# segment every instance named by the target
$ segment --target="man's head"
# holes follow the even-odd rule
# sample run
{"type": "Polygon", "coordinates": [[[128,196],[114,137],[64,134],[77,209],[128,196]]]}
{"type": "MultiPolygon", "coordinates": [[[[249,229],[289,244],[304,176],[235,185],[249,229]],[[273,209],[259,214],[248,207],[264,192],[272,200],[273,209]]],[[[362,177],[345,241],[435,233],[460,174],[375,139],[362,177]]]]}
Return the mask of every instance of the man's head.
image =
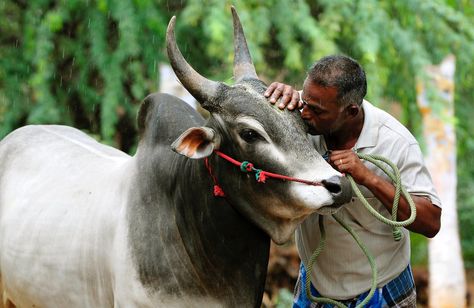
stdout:
{"type": "Polygon", "coordinates": [[[314,63],[308,72],[307,79],[308,80],[323,87],[336,87],[338,94],[338,104],[341,106],[347,106],[351,104],[361,105],[367,91],[366,75],[362,67],[356,61],[349,57],[341,55],[333,55],[331,56],[327,56],[314,63]]]}
{"type": "Polygon", "coordinates": [[[309,71],[303,87],[302,99],[304,103],[304,107],[302,113],[303,118],[308,125],[310,134],[317,134],[330,135],[335,134],[346,125],[351,125],[353,120],[360,119],[362,101],[366,93],[367,87],[365,73],[361,66],[354,60],[347,56],[328,56],[321,59],[312,66],[309,71]]]}

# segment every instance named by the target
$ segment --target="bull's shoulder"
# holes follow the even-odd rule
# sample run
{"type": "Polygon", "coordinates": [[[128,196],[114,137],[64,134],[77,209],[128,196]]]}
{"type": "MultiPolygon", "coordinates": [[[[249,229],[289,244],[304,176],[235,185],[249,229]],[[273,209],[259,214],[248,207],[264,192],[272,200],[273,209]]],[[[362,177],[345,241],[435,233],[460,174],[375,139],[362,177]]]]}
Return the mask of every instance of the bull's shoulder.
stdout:
{"type": "Polygon", "coordinates": [[[204,125],[204,119],[198,112],[181,99],[171,95],[163,93],[153,93],[145,98],[140,108],[137,119],[139,132],[141,140],[145,139],[153,143],[160,143],[171,144],[182,132],[191,127],[200,126],[204,125]]]}

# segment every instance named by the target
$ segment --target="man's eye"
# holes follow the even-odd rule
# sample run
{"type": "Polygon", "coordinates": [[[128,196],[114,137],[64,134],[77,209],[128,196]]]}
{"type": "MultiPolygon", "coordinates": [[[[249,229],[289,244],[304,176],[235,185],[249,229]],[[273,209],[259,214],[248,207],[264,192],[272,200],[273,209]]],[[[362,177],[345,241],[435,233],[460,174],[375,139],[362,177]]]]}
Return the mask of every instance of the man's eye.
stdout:
{"type": "Polygon", "coordinates": [[[322,112],[319,108],[315,108],[315,107],[310,105],[306,105],[306,107],[310,109],[313,113],[317,114],[321,114],[322,112]]]}
{"type": "Polygon", "coordinates": [[[260,140],[262,139],[261,135],[256,132],[256,131],[249,129],[244,129],[246,130],[242,130],[239,134],[242,139],[248,143],[252,143],[258,140],[260,140]]]}
{"type": "Polygon", "coordinates": [[[322,113],[323,112],[319,109],[312,107],[309,108],[311,109],[313,113],[318,114],[318,115],[322,113]]]}
{"type": "Polygon", "coordinates": [[[303,104],[303,108],[305,107],[312,111],[313,113],[318,114],[318,115],[322,113],[322,111],[320,109],[308,104],[303,98],[302,100],[303,104]]]}

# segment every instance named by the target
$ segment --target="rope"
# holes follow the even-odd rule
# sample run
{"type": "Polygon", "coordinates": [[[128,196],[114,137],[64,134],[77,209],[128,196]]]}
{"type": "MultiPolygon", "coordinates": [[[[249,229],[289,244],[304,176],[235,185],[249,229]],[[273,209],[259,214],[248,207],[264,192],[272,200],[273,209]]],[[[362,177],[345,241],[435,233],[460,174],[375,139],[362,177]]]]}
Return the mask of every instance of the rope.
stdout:
{"type": "Polygon", "coordinates": [[[240,167],[241,171],[246,172],[255,172],[255,175],[257,182],[265,183],[267,177],[272,178],[278,179],[286,181],[291,181],[303,183],[308,185],[317,186],[322,186],[322,182],[310,181],[306,180],[287,176],[270,172],[255,168],[253,164],[247,161],[240,162],[223,153],[219,151],[215,150],[214,152],[220,157],[226,160],[239,167],[240,167]]]}
{"type": "MultiPolygon", "coordinates": [[[[411,224],[416,219],[416,207],[410,195],[402,185],[400,173],[396,165],[385,158],[377,155],[369,155],[360,153],[356,153],[360,159],[367,160],[379,168],[394,182],[395,192],[392,208],[392,220],[388,219],[377,212],[369,203],[363,195],[352,177],[347,174],[349,181],[354,192],[369,212],[377,219],[393,227],[393,232],[394,240],[399,241],[402,237],[402,233],[399,227],[411,224]],[[397,212],[401,193],[405,197],[409,205],[411,213],[409,218],[403,221],[397,221],[397,212]],[[381,162],[385,163],[391,167],[392,171],[388,170],[381,162]]],[[[311,273],[314,263],[325,246],[326,235],[323,223],[323,216],[319,215],[319,227],[321,235],[320,243],[311,256],[307,268],[307,278],[305,282],[305,287],[306,295],[312,302],[325,303],[330,304],[340,308],[346,308],[348,307],[338,301],[329,298],[321,297],[315,297],[310,293],[311,277],[311,273]]],[[[332,216],[343,228],[349,232],[356,242],[367,258],[371,268],[372,278],[372,282],[370,291],[364,299],[356,308],[362,307],[370,301],[377,287],[377,268],[373,257],[357,235],[341,218],[333,214],[332,216]]]]}
{"type": "MultiPolygon", "coordinates": [[[[310,258],[309,263],[307,267],[307,272],[305,284],[305,289],[307,298],[314,302],[331,304],[337,307],[344,308],[348,307],[338,301],[329,298],[323,297],[316,297],[312,295],[310,291],[311,279],[311,272],[313,268],[314,263],[319,255],[322,251],[324,247],[326,239],[326,235],[323,222],[323,215],[319,215],[319,228],[321,233],[321,237],[320,242],[318,246],[315,250],[310,258]]],[[[369,302],[375,292],[377,285],[377,271],[375,261],[373,257],[357,235],[342,219],[333,214],[332,216],[343,228],[349,232],[363,252],[367,258],[369,263],[371,267],[372,277],[372,283],[371,288],[369,292],[362,302],[356,308],[362,307],[369,302]]]]}
{"type": "Polygon", "coordinates": [[[221,187],[218,184],[217,180],[213,174],[211,166],[210,166],[208,158],[206,156],[205,161],[205,165],[212,179],[214,184],[213,187],[213,193],[215,197],[225,197],[225,194],[221,187]]]}
{"type": "Polygon", "coordinates": [[[371,214],[379,220],[393,227],[394,239],[398,241],[401,239],[402,234],[399,228],[412,224],[416,217],[416,207],[410,195],[406,190],[401,183],[401,175],[396,165],[384,157],[376,155],[369,155],[360,153],[356,153],[359,158],[366,160],[377,166],[379,168],[394,182],[395,190],[396,188],[392,208],[392,219],[388,219],[376,211],[368,202],[361,192],[354,180],[350,175],[347,175],[353,190],[356,195],[371,214]],[[401,194],[404,196],[408,203],[410,208],[410,217],[403,221],[397,221],[397,212],[401,194]],[[391,173],[380,161],[390,166],[392,170],[391,173]]]}

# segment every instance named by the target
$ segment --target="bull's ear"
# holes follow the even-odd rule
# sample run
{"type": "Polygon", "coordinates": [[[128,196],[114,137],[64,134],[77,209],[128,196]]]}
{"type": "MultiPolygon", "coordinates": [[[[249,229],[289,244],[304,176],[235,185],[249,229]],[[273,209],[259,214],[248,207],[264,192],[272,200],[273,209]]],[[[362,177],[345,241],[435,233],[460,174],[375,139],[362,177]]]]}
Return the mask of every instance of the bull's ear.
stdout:
{"type": "Polygon", "coordinates": [[[206,157],[210,155],[213,151],[213,150],[218,148],[220,144],[220,138],[218,134],[212,129],[207,127],[194,127],[190,128],[183,133],[173,142],[171,146],[174,151],[180,154],[188,157],[194,159],[198,159],[206,157]]]}

